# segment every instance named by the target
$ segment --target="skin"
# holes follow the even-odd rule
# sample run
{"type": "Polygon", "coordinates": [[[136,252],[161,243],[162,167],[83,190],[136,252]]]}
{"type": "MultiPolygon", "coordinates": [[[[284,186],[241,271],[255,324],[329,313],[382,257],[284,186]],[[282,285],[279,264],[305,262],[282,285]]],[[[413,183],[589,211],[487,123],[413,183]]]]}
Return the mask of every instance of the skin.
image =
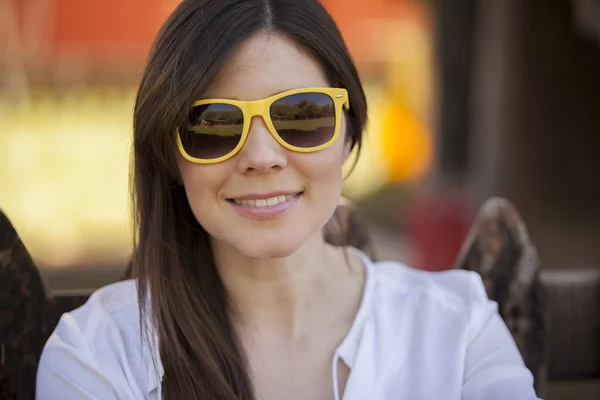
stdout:
{"type": "MultiPolygon", "coordinates": [[[[350,329],[362,297],[364,282],[364,266],[353,254],[345,255],[343,249],[331,247],[323,241],[322,228],[333,213],[340,199],[342,183],[342,166],[350,151],[346,139],[346,123],[343,117],[340,138],[330,147],[315,153],[297,153],[281,147],[270,134],[262,118],[256,117],[252,120],[248,139],[239,153],[229,160],[214,165],[197,165],[179,157],[179,166],[189,202],[196,218],[210,235],[216,264],[236,311],[234,322],[246,354],[258,399],[333,399],[331,362],[335,351],[350,329]],[[272,220],[253,220],[239,214],[226,199],[248,195],[282,191],[304,192],[296,207],[287,214],[272,220]]],[[[293,41],[279,35],[259,33],[243,42],[204,94],[203,98],[259,99],[294,88],[329,86],[321,66],[293,41]]],[[[349,374],[349,368],[340,361],[337,379],[342,393],[349,374]]]]}

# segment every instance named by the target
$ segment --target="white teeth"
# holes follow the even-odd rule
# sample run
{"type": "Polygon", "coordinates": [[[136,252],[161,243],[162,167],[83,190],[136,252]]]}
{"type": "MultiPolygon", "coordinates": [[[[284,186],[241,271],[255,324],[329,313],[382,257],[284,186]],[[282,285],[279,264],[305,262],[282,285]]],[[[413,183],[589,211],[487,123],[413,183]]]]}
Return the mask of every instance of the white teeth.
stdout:
{"type": "Polygon", "coordinates": [[[295,197],[294,195],[281,195],[265,199],[247,200],[239,200],[235,199],[233,200],[236,204],[241,205],[246,205],[260,207],[265,207],[274,206],[281,203],[288,201],[295,197]]]}

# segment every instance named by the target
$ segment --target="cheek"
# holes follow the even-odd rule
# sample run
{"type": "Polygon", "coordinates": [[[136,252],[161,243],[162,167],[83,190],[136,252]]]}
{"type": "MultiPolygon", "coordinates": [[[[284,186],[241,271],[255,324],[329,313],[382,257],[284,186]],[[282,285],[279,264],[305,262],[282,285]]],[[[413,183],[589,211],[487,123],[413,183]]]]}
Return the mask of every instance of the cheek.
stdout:
{"type": "Polygon", "coordinates": [[[217,204],[218,194],[231,173],[228,166],[224,163],[212,165],[201,165],[191,163],[185,160],[179,162],[179,166],[182,180],[190,206],[199,223],[202,225],[205,219],[205,215],[209,215],[217,204]]]}
{"type": "MultiPolygon", "coordinates": [[[[341,192],[343,174],[342,169],[345,157],[345,144],[344,140],[339,140],[332,146],[319,152],[305,155],[300,155],[303,161],[296,164],[298,172],[302,174],[309,184],[309,190],[313,191],[319,191],[319,196],[330,195],[335,196],[339,196],[341,192]]],[[[332,200],[337,203],[337,197],[332,200]]]]}
{"type": "MultiPolygon", "coordinates": [[[[343,165],[348,155],[350,147],[350,143],[346,128],[347,124],[345,112],[341,121],[340,133],[336,142],[329,147],[319,152],[306,154],[306,158],[302,157],[303,161],[301,166],[297,168],[301,171],[299,172],[304,172],[307,179],[313,186],[317,187],[321,190],[325,190],[321,186],[325,184],[333,195],[341,193],[342,180],[343,176],[343,165]]],[[[337,205],[338,199],[335,199],[337,205]]]]}

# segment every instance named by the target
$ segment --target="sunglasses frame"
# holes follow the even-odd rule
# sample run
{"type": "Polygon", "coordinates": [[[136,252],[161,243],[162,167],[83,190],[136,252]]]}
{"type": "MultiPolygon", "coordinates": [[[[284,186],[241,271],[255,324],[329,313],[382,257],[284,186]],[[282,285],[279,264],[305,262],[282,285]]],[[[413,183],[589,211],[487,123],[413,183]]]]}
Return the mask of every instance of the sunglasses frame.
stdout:
{"type": "Polygon", "coordinates": [[[232,151],[220,157],[212,159],[202,159],[193,157],[185,152],[178,127],[176,130],[176,138],[178,147],[180,152],[184,158],[191,162],[199,164],[214,164],[228,160],[237,154],[241,149],[245,143],[248,136],[252,118],[259,115],[263,120],[269,131],[273,137],[281,146],[292,151],[303,153],[315,152],[326,148],[335,142],[338,138],[341,124],[342,107],[349,111],[350,104],[347,90],[342,88],[311,87],[290,90],[262,99],[250,101],[246,101],[227,99],[206,99],[195,101],[191,107],[217,103],[236,106],[242,111],[243,117],[242,135],[238,144],[232,151]],[[331,139],[327,142],[321,145],[308,148],[304,148],[291,145],[283,140],[275,128],[270,115],[270,107],[275,101],[294,94],[313,93],[328,95],[332,99],[335,109],[335,122],[334,133],[331,139]]]}

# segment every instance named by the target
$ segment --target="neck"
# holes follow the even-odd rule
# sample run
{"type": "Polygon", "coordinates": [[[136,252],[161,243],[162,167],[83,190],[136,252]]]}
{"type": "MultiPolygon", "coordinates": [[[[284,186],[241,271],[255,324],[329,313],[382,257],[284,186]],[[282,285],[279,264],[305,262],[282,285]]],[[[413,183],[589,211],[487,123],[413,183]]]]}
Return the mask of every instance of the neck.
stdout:
{"type": "Polygon", "coordinates": [[[326,244],[321,235],[315,235],[293,254],[285,258],[261,260],[246,257],[234,249],[219,243],[213,243],[213,251],[216,265],[224,285],[234,306],[236,323],[246,329],[275,330],[284,335],[298,336],[303,334],[323,306],[339,296],[340,280],[350,273],[342,250],[326,244]]]}

